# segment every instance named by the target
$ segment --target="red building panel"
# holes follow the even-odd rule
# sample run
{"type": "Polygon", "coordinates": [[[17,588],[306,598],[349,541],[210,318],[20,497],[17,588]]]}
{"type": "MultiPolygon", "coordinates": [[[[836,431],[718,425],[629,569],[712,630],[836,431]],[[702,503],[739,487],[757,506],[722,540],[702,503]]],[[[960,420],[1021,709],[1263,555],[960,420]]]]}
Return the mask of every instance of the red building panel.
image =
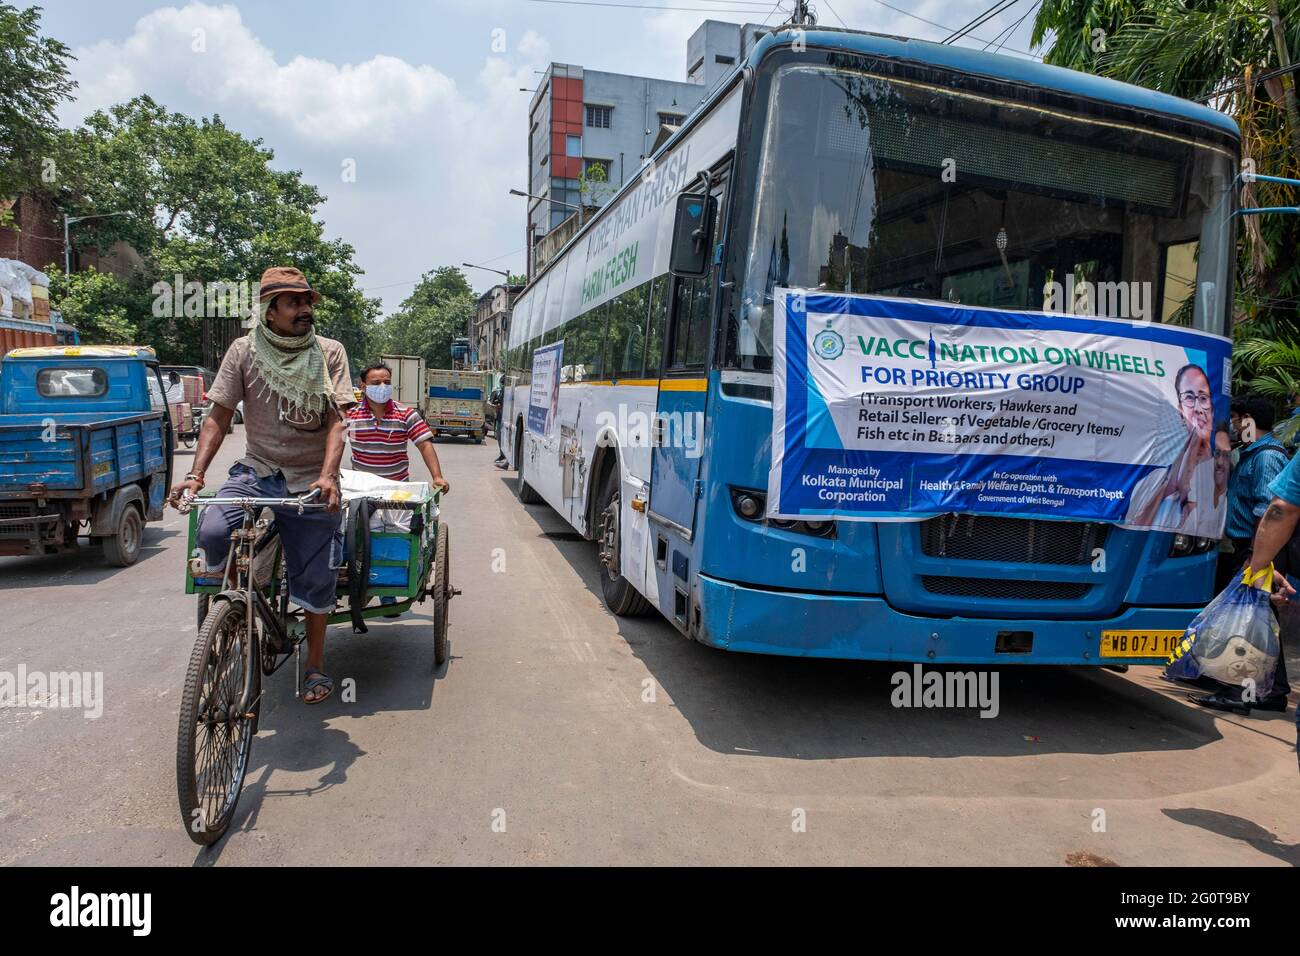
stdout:
{"type": "Polygon", "coordinates": [[[582,102],[582,81],[574,78],[554,78],[553,83],[553,95],[555,100],[574,101],[582,102]]]}

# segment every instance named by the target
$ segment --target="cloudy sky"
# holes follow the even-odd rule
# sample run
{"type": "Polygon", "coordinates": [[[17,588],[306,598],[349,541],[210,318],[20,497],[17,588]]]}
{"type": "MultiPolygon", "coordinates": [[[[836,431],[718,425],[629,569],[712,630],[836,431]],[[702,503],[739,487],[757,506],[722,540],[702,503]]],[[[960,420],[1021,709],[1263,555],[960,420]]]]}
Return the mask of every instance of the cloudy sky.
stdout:
{"type": "MultiPolygon", "coordinates": [[[[526,202],[507,193],[527,185],[527,106],[539,72],[552,60],[598,69],[685,80],[686,40],[703,19],[779,23],[792,5],[788,0],[534,0],[332,0],[166,4],[136,0],[44,0],[43,30],[74,49],[78,99],[64,109],[61,120],[73,126],[90,112],[145,92],[169,108],[195,116],[220,114],[228,125],[274,149],[277,167],[298,169],[329,198],[321,211],[329,237],[341,237],[355,246],[364,288],[392,311],[427,269],[467,261],[523,272],[526,202]],[[355,182],[345,181],[344,169],[355,166],[355,182]]],[[[993,5],[984,0],[813,0],[822,24],[940,40],[993,5]]],[[[977,48],[1005,41],[1004,50],[1028,51],[1033,0],[1020,0],[962,42],[977,48]]],[[[487,272],[469,273],[477,289],[486,289],[498,278],[487,272]]]]}

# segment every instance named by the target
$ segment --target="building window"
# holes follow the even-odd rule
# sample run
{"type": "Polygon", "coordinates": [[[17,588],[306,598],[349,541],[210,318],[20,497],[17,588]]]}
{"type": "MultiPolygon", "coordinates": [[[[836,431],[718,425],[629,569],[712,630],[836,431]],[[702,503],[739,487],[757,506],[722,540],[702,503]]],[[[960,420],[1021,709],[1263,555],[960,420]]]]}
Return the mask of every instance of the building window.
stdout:
{"type": "Polygon", "coordinates": [[[684,117],[679,114],[660,112],[657,115],[660,124],[669,126],[675,128],[680,126],[684,117]]]}
{"type": "Polygon", "coordinates": [[[584,174],[595,181],[601,181],[608,182],[610,170],[611,161],[604,159],[584,159],[584,174]],[[593,170],[598,169],[602,175],[598,177],[593,177],[593,170]]]}
{"type": "Polygon", "coordinates": [[[735,61],[735,57],[718,54],[715,57],[715,63],[726,65],[734,65],[735,61]]]}
{"type": "Polygon", "coordinates": [[[566,156],[573,157],[580,157],[582,152],[581,145],[581,137],[570,135],[566,137],[566,156]]]}
{"type": "Polygon", "coordinates": [[[586,105],[586,126],[593,128],[609,128],[611,124],[611,116],[612,108],[607,106],[586,105]]]}

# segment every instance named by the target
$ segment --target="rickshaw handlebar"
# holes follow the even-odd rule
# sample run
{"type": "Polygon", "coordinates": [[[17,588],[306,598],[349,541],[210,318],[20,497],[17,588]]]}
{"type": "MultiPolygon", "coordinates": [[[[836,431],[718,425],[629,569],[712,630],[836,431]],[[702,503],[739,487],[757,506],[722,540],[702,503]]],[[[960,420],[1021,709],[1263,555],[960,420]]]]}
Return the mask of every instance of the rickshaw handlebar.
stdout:
{"type": "Polygon", "coordinates": [[[178,511],[185,514],[193,507],[204,507],[218,505],[230,505],[251,508],[276,507],[286,507],[297,508],[301,511],[323,509],[326,505],[312,502],[320,493],[320,489],[314,489],[309,493],[299,497],[286,498],[214,497],[201,498],[194,496],[183,495],[178,503],[178,511]]]}

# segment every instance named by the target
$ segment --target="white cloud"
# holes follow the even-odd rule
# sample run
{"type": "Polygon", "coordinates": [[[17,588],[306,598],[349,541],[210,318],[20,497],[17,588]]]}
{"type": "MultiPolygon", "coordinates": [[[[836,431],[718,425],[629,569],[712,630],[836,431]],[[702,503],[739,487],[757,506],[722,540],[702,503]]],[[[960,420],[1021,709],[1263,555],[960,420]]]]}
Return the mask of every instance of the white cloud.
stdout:
{"type": "MultiPolygon", "coordinates": [[[[329,198],[322,211],[328,235],[351,242],[366,273],[360,285],[377,290],[390,311],[411,289],[410,281],[437,265],[498,258],[492,266],[523,271],[525,236],[525,201],[508,195],[509,188],[526,188],[528,93],[552,57],[593,67],[684,80],[686,40],[704,18],[762,21],[768,10],[736,6],[736,15],[679,11],[637,14],[594,7],[576,20],[570,9],[492,0],[456,0],[465,28],[457,30],[455,57],[444,42],[428,43],[430,64],[379,53],[359,62],[338,62],[277,49],[251,29],[236,6],[199,3],[159,8],[139,18],[124,38],[75,48],[78,100],[63,110],[63,122],[73,126],[90,112],[147,92],[168,108],[197,117],[220,113],[225,123],[274,149],[278,168],[297,168],[329,198]],[[542,13],[557,26],[558,49],[522,17],[542,13]],[[356,182],[341,181],[341,162],[355,160],[356,182]],[[465,55],[481,29],[482,60],[465,55]]],[[[871,0],[833,0],[834,10],[855,28],[938,39],[945,33],[871,0]]],[[[962,25],[987,5],[979,0],[929,0],[911,5],[891,0],[894,5],[943,24],[962,25]]],[[[813,0],[824,24],[839,25],[825,0],[813,0]]],[[[1007,15],[981,34],[990,37],[1016,18],[1007,15]]],[[[490,273],[473,273],[472,280],[482,289],[495,279],[490,273]]],[[[1028,21],[1016,33],[1022,44],[1028,21]]]]}
{"type": "MultiPolygon", "coordinates": [[[[155,10],[137,20],[130,35],[120,42],[102,42],[75,50],[78,98],[62,119],[71,125],[96,110],[146,92],[170,109],[198,116],[218,112],[229,125],[275,149],[277,167],[298,168],[329,197],[322,212],[329,233],[355,245],[364,287],[389,286],[411,279],[436,266],[511,252],[524,246],[525,206],[506,192],[524,180],[528,97],[518,89],[534,86],[535,72],[549,61],[550,43],[535,31],[523,32],[511,54],[485,57],[476,79],[464,88],[437,67],[380,54],[354,65],[301,56],[282,59],[249,30],[236,7],[194,3],[155,10]],[[356,160],[356,182],[344,182],[340,174],[343,160],[356,160]]],[[[411,289],[404,285],[378,291],[390,311],[411,289]]],[[[522,251],[494,265],[522,271],[522,251]]],[[[480,288],[490,281],[486,273],[470,277],[480,288]]]]}

